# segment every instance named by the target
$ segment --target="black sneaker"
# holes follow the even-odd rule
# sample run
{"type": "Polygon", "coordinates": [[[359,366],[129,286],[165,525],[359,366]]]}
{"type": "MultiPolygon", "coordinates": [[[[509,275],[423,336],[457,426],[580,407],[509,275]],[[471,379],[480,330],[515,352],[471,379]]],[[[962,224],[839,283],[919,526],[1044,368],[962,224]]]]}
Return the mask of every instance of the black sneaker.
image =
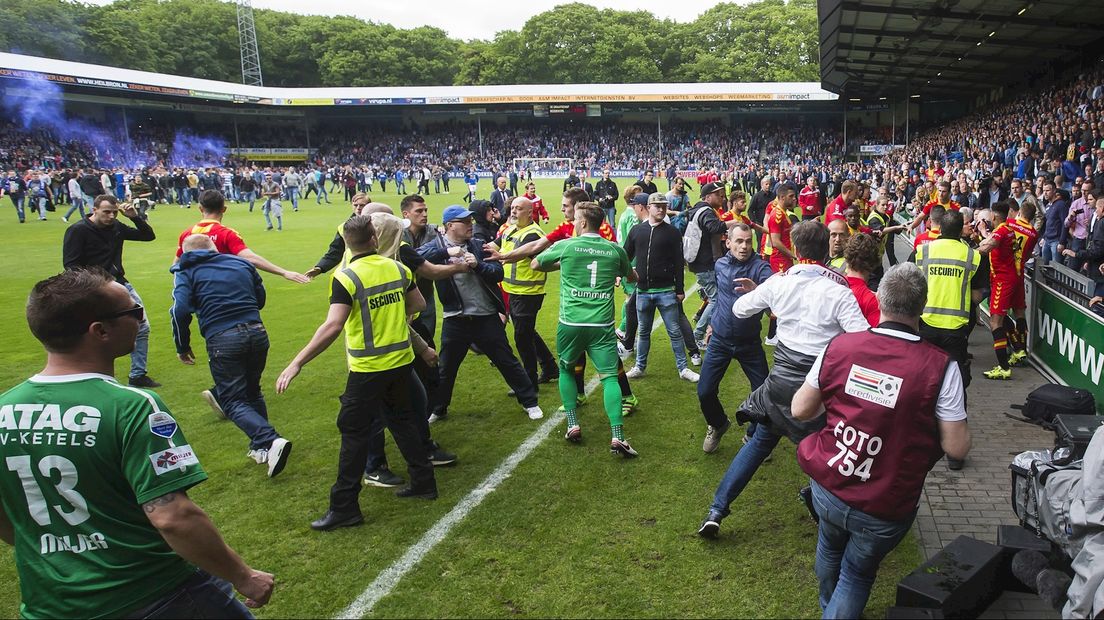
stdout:
{"type": "Polygon", "coordinates": [[[405,498],[417,498],[431,500],[437,499],[438,493],[435,488],[424,490],[418,490],[411,486],[406,486],[395,493],[396,497],[405,498]]]}
{"type": "Polygon", "coordinates": [[[449,466],[457,463],[458,457],[454,454],[444,450],[438,446],[430,453],[429,459],[432,465],[436,467],[441,466],[449,466]]]}
{"type": "Polygon", "coordinates": [[[154,380],[146,374],[136,377],[129,378],[129,385],[131,386],[143,388],[154,388],[161,387],[162,384],[154,380]]]}
{"type": "Polygon", "coordinates": [[[948,469],[952,471],[959,471],[963,469],[965,461],[961,459],[953,459],[947,456],[946,463],[948,469]]]}
{"type": "Polygon", "coordinates": [[[366,486],[372,486],[382,488],[393,488],[402,486],[405,482],[404,478],[399,477],[386,467],[380,467],[374,471],[366,473],[363,478],[363,484],[366,486]]]}
{"type": "Polygon", "coordinates": [[[710,539],[715,539],[718,537],[721,518],[717,513],[711,511],[702,522],[697,532],[700,537],[710,539]]]}
{"type": "Polygon", "coordinates": [[[537,384],[545,384],[550,383],[557,382],[559,378],[559,374],[558,370],[553,370],[541,373],[537,380],[537,384]]]}

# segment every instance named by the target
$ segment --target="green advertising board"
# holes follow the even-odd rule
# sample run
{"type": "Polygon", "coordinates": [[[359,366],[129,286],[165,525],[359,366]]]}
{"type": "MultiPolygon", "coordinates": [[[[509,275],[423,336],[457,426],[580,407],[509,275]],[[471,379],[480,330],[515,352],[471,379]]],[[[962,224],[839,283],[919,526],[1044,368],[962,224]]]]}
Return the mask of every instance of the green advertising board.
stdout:
{"type": "Polygon", "coordinates": [[[1101,378],[1104,373],[1104,323],[1086,308],[1081,308],[1046,286],[1037,283],[1034,287],[1035,302],[1032,320],[1032,356],[1055,378],[1069,386],[1087,389],[1093,393],[1098,414],[1104,414],[1104,389],[1101,385],[1101,378]]]}

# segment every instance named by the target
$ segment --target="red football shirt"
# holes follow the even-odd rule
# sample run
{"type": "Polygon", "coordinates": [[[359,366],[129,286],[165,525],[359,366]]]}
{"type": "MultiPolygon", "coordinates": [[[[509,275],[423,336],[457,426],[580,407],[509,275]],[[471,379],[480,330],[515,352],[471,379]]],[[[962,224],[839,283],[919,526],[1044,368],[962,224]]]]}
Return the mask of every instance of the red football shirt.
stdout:
{"type": "Polygon", "coordinates": [[[876,327],[880,321],[880,309],[876,294],[871,291],[864,279],[857,277],[847,276],[846,279],[851,290],[857,301],[861,311],[871,327],[876,327]]]}
{"type": "Polygon", "coordinates": [[[820,211],[819,203],[820,197],[820,192],[819,188],[816,189],[810,188],[806,185],[801,190],[798,197],[798,201],[804,216],[820,216],[820,211]]]}
{"type": "Polygon", "coordinates": [[[182,255],[182,244],[185,238],[193,234],[204,234],[212,239],[219,253],[236,255],[248,248],[240,236],[234,229],[223,226],[218,220],[201,220],[200,222],[182,232],[178,240],[177,258],[182,255]]]}
{"type": "Polygon", "coordinates": [[[914,240],[914,251],[922,245],[940,238],[940,233],[927,230],[922,233],[917,235],[914,240]]]}
{"type": "Polygon", "coordinates": [[[997,226],[990,237],[996,240],[998,244],[989,252],[989,257],[992,279],[1004,281],[1015,281],[1020,276],[1017,272],[1017,234],[1006,220],[997,226]]]}
{"type": "MultiPolygon", "coordinates": [[[[930,216],[930,213],[933,207],[939,204],[938,202],[931,202],[924,206],[923,211],[924,216],[930,216]]],[[[941,205],[945,208],[954,211],[959,211],[961,207],[958,203],[952,200],[948,205],[941,205]]]]}
{"type": "Polygon", "coordinates": [[[847,208],[841,196],[837,196],[828,206],[825,215],[825,225],[837,219],[845,219],[844,212],[847,208]]]}
{"type": "MultiPolygon", "coordinates": [[[[791,231],[792,225],[787,212],[772,201],[769,207],[767,222],[767,229],[769,234],[777,233],[781,235],[782,245],[792,252],[793,248],[791,237],[791,231]]],[[[772,255],[775,249],[772,246],[772,255]]],[[[779,256],[785,256],[779,252],[779,256]]]]}
{"type": "MultiPolygon", "coordinates": [[[[575,236],[575,229],[574,222],[564,221],[552,231],[545,236],[553,244],[559,241],[567,239],[575,236]]],[[[599,236],[610,241],[615,241],[615,231],[604,220],[599,230],[599,236]]]]}

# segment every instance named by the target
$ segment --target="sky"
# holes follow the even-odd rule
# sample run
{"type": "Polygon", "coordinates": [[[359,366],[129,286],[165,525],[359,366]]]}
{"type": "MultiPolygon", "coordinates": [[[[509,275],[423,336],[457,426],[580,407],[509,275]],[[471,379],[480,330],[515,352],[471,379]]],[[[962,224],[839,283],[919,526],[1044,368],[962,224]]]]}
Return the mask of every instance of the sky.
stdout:
{"type": "MultiPolygon", "coordinates": [[[[492,0],[417,0],[410,2],[386,0],[253,0],[254,7],[304,14],[339,15],[352,15],[366,20],[389,24],[404,29],[426,25],[440,28],[454,38],[467,40],[476,39],[492,39],[497,31],[520,29],[529,18],[571,0],[527,0],[521,3],[504,2],[492,0]]],[[[632,10],[648,10],[660,18],[668,18],[681,22],[690,22],[711,7],[717,4],[719,0],[681,0],[677,2],[644,2],[640,0],[583,0],[587,3],[601,9],[632,10]]],[[[91,0],[91,4],[109,4],[112,0],[91,0]]],[[[749,0],[735,0],[742,5],[749,0]]]]}

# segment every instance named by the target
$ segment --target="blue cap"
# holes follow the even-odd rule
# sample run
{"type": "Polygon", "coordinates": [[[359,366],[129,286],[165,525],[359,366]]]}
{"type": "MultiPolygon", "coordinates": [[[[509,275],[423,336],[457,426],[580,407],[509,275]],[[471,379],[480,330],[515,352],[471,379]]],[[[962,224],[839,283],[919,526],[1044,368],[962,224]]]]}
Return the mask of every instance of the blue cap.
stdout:
{"type": "Polygon", "coordinates": [[[644,192],[641,192],[636,194],[633,198],[631,202],[632,205],[648,205],[649,196],[650,195],[644,192]]]}
{"type": "Polygon", "coordinates": [[[442,222],[446,223],[451,221],[465,219],[473,215],[471,211],[460,205],[452,205],[445,208],[442,217],[442,222]]]}

